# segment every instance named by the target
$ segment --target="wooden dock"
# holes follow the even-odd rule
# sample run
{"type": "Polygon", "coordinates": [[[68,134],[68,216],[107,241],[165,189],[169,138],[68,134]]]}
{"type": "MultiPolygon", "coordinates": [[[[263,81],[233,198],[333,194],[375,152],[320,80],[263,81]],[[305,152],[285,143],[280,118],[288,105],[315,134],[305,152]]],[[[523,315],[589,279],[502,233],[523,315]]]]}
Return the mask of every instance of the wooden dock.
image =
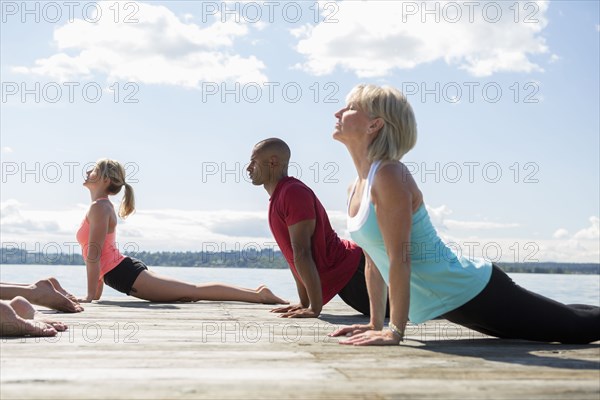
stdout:
{"type": "Polygon", "coordinates": [[[590,345],[564,345],[492,339],[441,319],[408,328],[408,340],[399,347],[350,347],[337,344],[337,339],[325,336],[338,326],[367,321],[341,302],[332,302],[326,306],[320,319],[282,319],[269,312],[270,306],[223,302],[182,304],[155,304],[115,297],[88,305],[82,314],[55,314],[57,319],[70,324],[70,330],[54,338],[0,339],[0,399],[263,399],[271,398],[314,399],[377,399],[400,398],[431,399],[600,399],[600,341],[590,345]]]}

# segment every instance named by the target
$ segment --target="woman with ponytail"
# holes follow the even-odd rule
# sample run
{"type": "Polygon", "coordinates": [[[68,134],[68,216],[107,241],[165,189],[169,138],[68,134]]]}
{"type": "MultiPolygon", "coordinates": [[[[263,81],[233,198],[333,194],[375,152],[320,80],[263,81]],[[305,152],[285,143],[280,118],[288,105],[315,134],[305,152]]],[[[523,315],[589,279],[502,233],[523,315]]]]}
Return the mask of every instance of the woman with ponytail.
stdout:
{"type": "Polygon", "coordinates": [[[118,291],[144,300],[162,302],[211,300],[222,301],[240,301],[253,303],[282,304],[287,303],[272,293],[266,286],[261,286],[256,289],[247,289],[219,283],[191,284],[155,274],[141,261],[121,254],[115,244],[117,216],[108,196],[118,194],[124,186],[125,192],[118,213],[121,218],[126,218],[135,211],[134,189],[125,181],[125,170],[119,162],[103,158],[97,162],[94,168],[87,172],[87,177],[83,185],[89,189],[92,203],[77,233],[77,239],[81,247],[87,270],[87,297],[78,300],[82,303],[100,299],[104,283],[118,291]]]}

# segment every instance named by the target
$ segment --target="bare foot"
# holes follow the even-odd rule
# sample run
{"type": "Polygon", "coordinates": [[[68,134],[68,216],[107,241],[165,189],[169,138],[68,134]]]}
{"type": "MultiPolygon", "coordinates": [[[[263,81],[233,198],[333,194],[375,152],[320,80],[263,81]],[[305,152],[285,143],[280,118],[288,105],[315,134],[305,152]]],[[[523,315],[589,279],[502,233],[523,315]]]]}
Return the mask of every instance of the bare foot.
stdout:
{"type": "Polygon", "coordinates": [[[49,325],[57,331],[65,331],[67,328],[67,326],[61,322],[56,321],[39,312],[36,311],[28,300],[20,296],[18,296],[12,300],[8,303],[16,315],[24,320],[32,321],[37,322],[39,326],[49,325]]]}
{"type": "Polygon", "coordinates": [[[36,312],[34,317],[33,320],[39,322],[43,325],[44,324],[49,325],[55,329],[55,330],[60,332],[64,331],[68,329],[67,325],[63,323],[47,317],[46,315],[39,312],[36,312]]]}
{"type": "Polygon", "coordinates": [[[30,320],[20,317],[10,305],[4,302],[0,302],[0,336],[55,336],[58,332],[53,326],[41,321],[30,320]]]}
{"type": "Polygon", "coordinates": [[[77,298],[73,295],[65,290],[60,284],[57,279],[53,277],[50,277],[46,279],[51,283],[55,290],[64,296],[68,299],[74,302],[77,302],[77,298]]]}
{"type": "Polygon", "coordinates": [[[261,284],[256,290],[260,297],[260,302],[266,304],[289,304],[289,301],[284,300],[275,295],[267,286],[261,284]]]}
{"type": "Polygon", "coordinates": [[[45,279],[37,282],[33,286],[35,295],[28,299],[33,303],[42,306],[51,308],[60,311],[74,313],[83,311],[83,307],[76,302],[72,301],[56,290],[50,280],[45,279]]]}
{"type": "Polygon", "coordinates": [[[0,322],[0,336],[22,336],[43,337],[54,336],[57,334],[57,330],[50,325],[43,323],[37,323],[32,320],[24,320],[18,317],[14,322],[0,322]]]}

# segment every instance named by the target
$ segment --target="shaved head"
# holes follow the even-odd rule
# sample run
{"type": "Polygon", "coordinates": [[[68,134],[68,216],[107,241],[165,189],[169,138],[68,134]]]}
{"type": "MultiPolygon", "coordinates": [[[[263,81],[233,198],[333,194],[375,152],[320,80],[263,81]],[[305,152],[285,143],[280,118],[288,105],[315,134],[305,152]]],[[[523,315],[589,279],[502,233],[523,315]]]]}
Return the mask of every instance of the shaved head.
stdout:
{"type": "Polygon", "coordinates": [[[254,148],[255,152],[267,157],[275,155],[283,164],[288,165],[291,155],[290,147],[282,140],[278,138],[268,138],[257,143],[254,148]]]}

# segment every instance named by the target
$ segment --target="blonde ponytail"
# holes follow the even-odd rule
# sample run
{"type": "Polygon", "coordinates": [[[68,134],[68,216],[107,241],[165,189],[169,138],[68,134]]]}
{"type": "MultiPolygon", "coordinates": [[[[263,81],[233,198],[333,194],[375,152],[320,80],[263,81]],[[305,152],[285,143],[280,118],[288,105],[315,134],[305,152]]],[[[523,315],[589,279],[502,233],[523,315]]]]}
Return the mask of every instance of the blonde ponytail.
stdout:
{"type": "Polygon", "coordinates": [[[135,211],[135,201],[134,192],[132,186],[127,183],[124,183],[125,191],[124,196],[121,202],[119,210],[119,216],[124,219],[126,218],[135,211]]]}

